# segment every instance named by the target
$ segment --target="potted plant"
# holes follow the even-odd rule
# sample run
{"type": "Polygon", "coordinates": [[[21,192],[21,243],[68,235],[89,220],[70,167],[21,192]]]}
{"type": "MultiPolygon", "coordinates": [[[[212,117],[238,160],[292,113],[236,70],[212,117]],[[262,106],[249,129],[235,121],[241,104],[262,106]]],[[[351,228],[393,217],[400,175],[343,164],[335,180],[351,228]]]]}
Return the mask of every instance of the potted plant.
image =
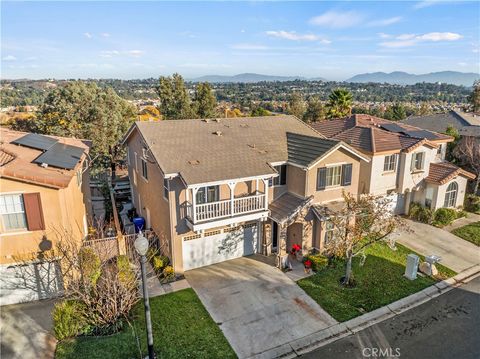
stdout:
{"type": "Polygon", "coordinates": [[[297,260],[299,260],[300,261],[302,256],[301,255],[301,246],[298,244],[293,244],[292,248],[290,253],[295,256],[296,256],[297,260]]]}
{"type": "Polygon", "coordinates": [[[312,264],[311,260],[309,259],[307,259],[304,261],[305,273],[309,274],[311,272],[312,264]]]}

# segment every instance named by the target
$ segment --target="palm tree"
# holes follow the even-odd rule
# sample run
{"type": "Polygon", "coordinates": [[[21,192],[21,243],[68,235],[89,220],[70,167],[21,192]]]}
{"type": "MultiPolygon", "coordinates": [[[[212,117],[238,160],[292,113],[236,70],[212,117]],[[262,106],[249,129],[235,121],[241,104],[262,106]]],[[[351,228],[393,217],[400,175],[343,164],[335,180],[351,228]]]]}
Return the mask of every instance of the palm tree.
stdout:
{"type": "Polygon", "coordinates": [[[343,117],[351,114],[352,106],[352,100],[353,98],[351,93],[346,89],[342,88],[338,88],[333,90],[329,97],[328,107],[329,109],[329,117],[332,118],[343,117]]]}

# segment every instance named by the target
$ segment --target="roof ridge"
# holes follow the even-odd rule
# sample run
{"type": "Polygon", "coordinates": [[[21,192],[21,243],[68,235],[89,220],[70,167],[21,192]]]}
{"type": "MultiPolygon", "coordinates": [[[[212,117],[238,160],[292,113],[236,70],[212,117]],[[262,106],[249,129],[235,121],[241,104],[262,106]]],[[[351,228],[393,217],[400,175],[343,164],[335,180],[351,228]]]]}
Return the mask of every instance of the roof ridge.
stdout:
{"type": "MultiPolygon", "coordinates": [[[[294,115],[283,115],[285,116],[292,117],[294,118],[305,126],[312,130],[318,134],[323,138],[327,139],[327,137],[317,130],[312,126],[309,125],[305,122],[301,120],[294,115]]],[[[316,120],[315,122],[317,122],[316,120]]],[[[318,122],[320,122],[319,120],[318,122]]]]}

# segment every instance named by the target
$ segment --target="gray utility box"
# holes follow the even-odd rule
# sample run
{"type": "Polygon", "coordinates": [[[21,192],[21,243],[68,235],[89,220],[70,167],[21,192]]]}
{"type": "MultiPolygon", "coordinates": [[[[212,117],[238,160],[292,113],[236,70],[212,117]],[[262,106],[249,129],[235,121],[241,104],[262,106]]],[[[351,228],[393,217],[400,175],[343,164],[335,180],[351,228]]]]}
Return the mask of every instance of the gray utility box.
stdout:
{"type": "Polygon", "coordinates": [[[417,274],[419,262],[419,258],[417,255],[413,254],[409,254],[407,257],[407,262],[404,276],[408,278],[408,279],[413,280],[417,278],[417,274]]]}

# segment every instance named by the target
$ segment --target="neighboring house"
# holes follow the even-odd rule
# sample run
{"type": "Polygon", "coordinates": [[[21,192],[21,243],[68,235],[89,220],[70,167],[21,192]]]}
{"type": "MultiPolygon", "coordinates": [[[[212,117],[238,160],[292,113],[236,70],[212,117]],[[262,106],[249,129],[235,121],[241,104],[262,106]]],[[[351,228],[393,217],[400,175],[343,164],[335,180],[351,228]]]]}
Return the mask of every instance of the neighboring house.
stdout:
{"type": "Polygon", "coordinates": [[[456,166],[445,161],[446,147],[447,143],[453,141],[452,137],[401,123],[389,121],[384,119],[368,115],[357,114],[344,118],[322,121],[312,124],[313,128],[329,138],[340,140],[351,145],[368,157],[370,161],[361,163],[360,176],[360,187],[361,193],[369,193],[377,195],[390,195],[395,212],[399,214],[408,213],[411,202],[417,202],[434,210],[441,207],[459,207],[463,205],[466,187],[468,179],[475,179],[474,175],[456,166]]]}
{"type": "Polygon", "coordinates": [[[292,115],[248,118],[182,120],[154,122],[136,122],[128,132],[123,142],[127,147],[127,157],[134,203],[138,213],[144,217],[148,228],[152,228],[161,238],[163,248],[167,248],[175,270],[179,272],[254,253],[276,254],[281,261],[294,244],[300,244],[305,251],[314,248],[322,249],[324,241],[330,234],[328,213],[341,205],[343,191],[358,195],[360,164],[369,159],[352,147],[338,140],[327,139],[292,115]]]}
{"type": "Polygon", "coordinates": [[[480,137],[480,115],[477,114],[451,110],[450,112],[420,116],[412,116],[400,122],[401,123],[418,127],[419,128],[445,134],[447,127],[451,126],[458,130],[461,136],[467,136],[480,137]]]}
{"type": "Polygon", "coordinates": [[[51,274],[42,263],[25,266],[24,260],[35,260],[31,263],[41,262],[41,252],[53,247],[55,241],[61,233],[67,233],[80,242],[86,235],[88,230],[87,222],[91,207],[87,155],[89,148],[84,142],[75,139],[45,136],[0,128],[0,264],[1,304],[6,304],[37,299],[48,296],[59,287],[57,268],[53,265],[51,274]]]}

